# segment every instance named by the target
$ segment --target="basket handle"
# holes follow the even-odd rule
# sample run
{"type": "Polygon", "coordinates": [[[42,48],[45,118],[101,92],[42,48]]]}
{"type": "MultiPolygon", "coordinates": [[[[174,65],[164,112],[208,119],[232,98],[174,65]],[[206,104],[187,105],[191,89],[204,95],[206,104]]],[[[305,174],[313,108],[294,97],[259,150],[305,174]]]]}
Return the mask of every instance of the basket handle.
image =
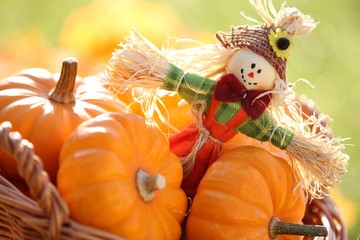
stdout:
{"type": "Polygon", "coordinates": [[[11,123],[6,121],[0,124],[0,147],[7,151],[12,156],[15,158],[20,176],[24,178],[29,188],[30,194],[33,197],[49,219],[49,239],[55,239],[59,237],[61,232],[62,224],[68,220],[69,211],[67,206],[61,197],[55,186],[50,181],[47,172],[43,170],[43,165],[40,158],[34,153],[32,143],[22,138],[19,132],[11,132],[12,127],[11,123]]]}

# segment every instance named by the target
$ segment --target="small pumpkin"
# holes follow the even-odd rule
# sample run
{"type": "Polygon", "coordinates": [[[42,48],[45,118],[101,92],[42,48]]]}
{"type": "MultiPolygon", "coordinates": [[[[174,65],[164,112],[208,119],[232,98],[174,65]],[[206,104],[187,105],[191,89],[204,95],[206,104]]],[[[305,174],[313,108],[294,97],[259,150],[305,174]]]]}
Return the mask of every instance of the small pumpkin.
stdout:
{"type": "Polygon", "coordinates": [[[71,218],[87,225],[103,229],[129,239],[180,239],[181,229],[180,225],[187,211],[187,197],[180,187],[182,179],[182,167],[178,158],[170,152],[167,139],[159,129],[153,126],[148,126],[140,116],[134,114],[118,113],[108,113],[89,120],[79,126],[63,146],[60,157],[60,168],[58,174],[58,190],[69,207],[71,218]]]}
{"type": "MultiPolygon", "coordinates": [[[[5,78],[0,81],[0,122],[9,121],[13,124],[13,130],[20,132],[23,137],[33,143],[35,152],[43,160],[44,168],[48,173],[52,182],[55,183],[58,166],[59,153],[63,143],[77,126],[82,122],[103,113],[110,111],[126,111],[126,105],[119,101],[115,101],[113,93],[104,87],[103,87],[99,77],[94,76],[83,78],[77,77],[77,63],[75,59],[69,58],[64,61],[61,74],[53,74],[44,69],[36,68],[25,70],[16,75],[5,78]]],[[[4,151],[0,150],[0,167],[1,173],[10,179],[21,180],[17,172],[15,161],[8,155],[4,151]]]]}
{"type": "Polygon", "coordinates": [[[153,106],[147,112],[145,115],[143,107],[147,104],[144,104],[142,98],[144,98],[144,95],[148,94],[145,89],[139,88],[130,88],[125,91],[117,94],[117,98],[127,104],[129,108],[132,112],[150,120],[156,123],[159,128],[166,134],[171,134],[179,131],[195,121],[194,120],[191,110],[191,105],[180,97],[178,93],[167,92],[167,91],[162,90],[157,93],[158,98],[153,106]]]}
{"type": "MultiPolygon", "coordinates": [[[[276,238],[279,221],[293,223],[298,227],[307,229],[312,228],[300,224],[305,212],[306,199],[302,190],[298,187],[295,178],[296,174],[285,160],[272,154],[263,148],[252,146],[241,146],[226,152],[208,169],[199,186],[193,202],[187,224],[187,239],[217,239],[265,239],[276,238]]],[[[280,236],[275,239],[300,239],[300,237],[292,236],[280,236]]]]}

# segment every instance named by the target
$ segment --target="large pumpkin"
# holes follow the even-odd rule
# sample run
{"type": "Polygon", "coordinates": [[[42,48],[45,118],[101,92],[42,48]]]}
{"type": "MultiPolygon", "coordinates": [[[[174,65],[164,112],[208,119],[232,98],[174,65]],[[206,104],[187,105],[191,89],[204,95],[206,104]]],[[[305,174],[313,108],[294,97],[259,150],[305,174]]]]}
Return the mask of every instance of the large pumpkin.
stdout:
{"type": "MultiPolygon", "coordinates": [[[[227,151],[208,169],[199,186],[193,202],[187,224],[187,239],[217,239],[269,239],[274,232],[270,234],[271,226],[276,225],[278,219],[284,222],[300,224],[304,215],[306,199],[301,189],[294,178],[296,174],[285,160],[272,154],[265,149],[253,146],[243,146],[227,151]]],[[[298,239],[298,237],[284,235],[275,239],[298,239]]]]}
{"type": "MultiPolygon", "coordinates": [[[[126,106],[119,101],[115,102],[113,93],[102,86],[100,78],[94,76],[85,78],[76,77],[77,63],[75,59],[70,58],[64,61],[61,74],[52,74],[47,70],[38,68],[30,69],[24,71],[16,75],[5,78],[0,81],[0,122],[9,121],[12,123],[14,131],[20,132],[23,137],[33,143],[35,152],[42,160],[44,164],[44,168],[48,173],[53,183],[55,183],[58,166],[58,157],[63,143],[77,126],[83,121],[109,111],[125,111],[126,106]]],[[[17,172],[15,161],[0,149],[0,169],[2,174],[11,179],[19,180],[20,178],[17,172]]]]}
{"type": "Polygon", "coordinates": [[[61,152],[60,161],[60,168],[58,174],[58,188],[60,193],[69,207],[71,217],[79,222],[115,233],[129,239],[179,239],[181,234],[180,225],[187,211],[187,197],[180,187],[182,179],[182,167],[178,158],[170,152],[168,141],[162,132],[156,127],[146,125],[144,119],[137,115],[114,113],[108,113],[89,120],[80,125],[64,145],[61,152]]]}

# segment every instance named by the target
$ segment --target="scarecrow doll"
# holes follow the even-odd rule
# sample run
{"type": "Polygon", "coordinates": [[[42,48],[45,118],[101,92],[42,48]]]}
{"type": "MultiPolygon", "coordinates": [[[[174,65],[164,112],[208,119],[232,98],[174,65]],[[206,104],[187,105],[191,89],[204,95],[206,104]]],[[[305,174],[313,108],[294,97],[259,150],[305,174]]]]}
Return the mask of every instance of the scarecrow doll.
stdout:
{"type": "Polygon", "coordinates": [[[288,152],[301,174],[300,185],[314,198],[321,198],[325,193],[324,189],[332,188],[346,170],[348,156],[342,153],[343,146],[342,139],[328,137],[328,129],[320,124],[320,120],[312,116],[303,121],[301,110],[294,102],[294,94],[286,78],[286,66],[293,43],[293,38],[310,33],[317,25],[312,18],[301,13],[298,9],[281,7],[277,13],[271,1],[251,0],[250,2],[265,22],[254,25],[233,26],[229,33],[220,32],[216,34],[217,43],[182,49],[163,48],[159,49],[133,29],[126,41],[114,53],[107,66],[106,73],[107,84],[118,91],[131,86],[142,87],[146,89],[161,89],[178,92],[181,97],[192,105],[192,109],[196,123],[169,137],[171,151],[181,158],[184,170],[183,190],[191,197],[195,195],[197,187],[206,170],[221,154],[222,144],[239,132],[261,141],[269,141],[275,146],[288,152]],[[310,125],[316,126],[310,129],[310,125]]]}

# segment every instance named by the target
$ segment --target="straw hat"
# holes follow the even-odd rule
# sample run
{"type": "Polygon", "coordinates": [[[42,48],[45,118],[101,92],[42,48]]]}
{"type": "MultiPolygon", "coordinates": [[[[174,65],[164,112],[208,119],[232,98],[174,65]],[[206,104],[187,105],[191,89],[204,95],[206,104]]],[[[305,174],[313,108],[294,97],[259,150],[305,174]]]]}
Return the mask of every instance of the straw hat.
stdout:
{"type": "Polygon", "coordinates": [[[264,23],[254,26],[250,26],[246,25],[242,26],[232,26],[230,33],[220,32],[216,33],[217,38],[224,47],[229,49],[246,48],[264,57],[276,70],[282,80],[286,81],[286,66],[290,51],[293,46],[293,37],[296,37],[310,33],[316,26],[316,24],[312,18],[303,14],[296,8],[285,8],[283,4],[277,14],[271,1],[265,0],[252,0],[250,2],[258,13],[266,23],[264,23]]]}

